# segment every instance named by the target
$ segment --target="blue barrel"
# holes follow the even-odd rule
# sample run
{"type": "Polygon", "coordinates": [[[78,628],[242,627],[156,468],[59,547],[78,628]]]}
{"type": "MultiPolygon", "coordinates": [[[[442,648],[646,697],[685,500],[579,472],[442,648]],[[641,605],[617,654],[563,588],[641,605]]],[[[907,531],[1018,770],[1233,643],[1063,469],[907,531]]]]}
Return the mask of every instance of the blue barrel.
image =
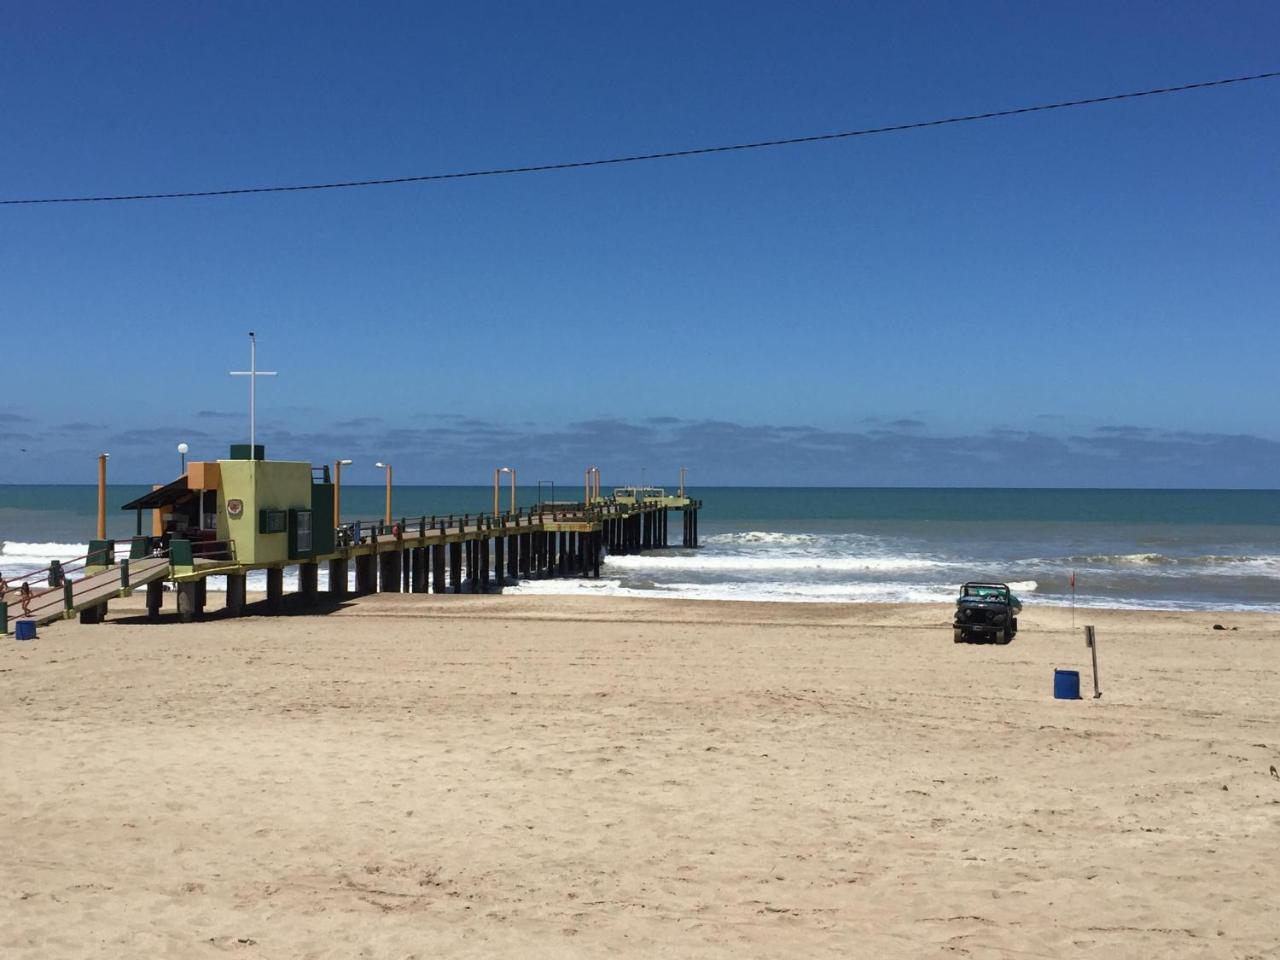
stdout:
{"type": "Polygon", "coordinates": [[[1054,699],[1061,699],[1076,700],[1080,699],[1080,671],[1056,669],[1054,675],[1054,699]]]}
{"type": "Polygon", "coordinates": [[[25,619],[18,619],[15,624],[15,639],[20,641],[33,640],[37,638],[36,623],[34,620],[25,619]]]}

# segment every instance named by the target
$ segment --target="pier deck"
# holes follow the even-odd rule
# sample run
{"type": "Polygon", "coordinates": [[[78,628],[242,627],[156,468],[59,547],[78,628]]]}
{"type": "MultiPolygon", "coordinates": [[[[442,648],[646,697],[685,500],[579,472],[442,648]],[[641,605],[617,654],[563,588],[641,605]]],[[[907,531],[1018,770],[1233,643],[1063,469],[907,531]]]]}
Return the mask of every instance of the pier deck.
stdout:
{"type": "Polygon", "coordinates": [[[404,518],[391,522],[338,525],[334,550],[270,563],[239,563],[232,542],[216,557],[194,556],[187,541],[171,540],[165,556],[152,556],[151,538],[137,537],[131,560],[114,563],[114,547],[102,554],[113,562],[33,595],[29,615],[22,614],[15,590],[9,591],[9,630],[20,619],[30,619],[41,625],[79,614],[84,622],[100,622],[110,600],[146,587],[148,612],[155,617],[163,604],[164,580],[175,583],[180,619],[193,620],[204,612],[209,576],[226,576],[226,607],[233,613],[242,613],[246,603],[246,577],[252,571],[266,571],[268,609],[277,608],[283,597],[283,570],[297,567],[299,591],[307,603],[317,600],[319,564],[328,564],[329,596],[346,596],[353,570],[356,595],[377,592],[491,592],[510,580],[549,577],[599,577],[603,557],[670,547],[669,513],[678,511],[684,522],[679,545],[690,549],[698,545],[697,520],[702,501],[682,496],[661,496],[641,500],[597,499],[589,503],[542,505],[510,513],[404,518]]]}

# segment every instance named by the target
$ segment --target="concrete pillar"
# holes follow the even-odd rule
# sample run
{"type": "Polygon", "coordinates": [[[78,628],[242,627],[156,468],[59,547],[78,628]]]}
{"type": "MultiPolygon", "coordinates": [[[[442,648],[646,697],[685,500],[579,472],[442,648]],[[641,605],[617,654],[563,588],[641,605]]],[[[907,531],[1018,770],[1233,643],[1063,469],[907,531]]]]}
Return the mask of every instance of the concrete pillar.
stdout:
{"type": "Polygon", "coordinates": [[[434,593],[444,593],[446,589],[445,566],[446,568],[446,544],[441,543],[430,546],[430,552],[432,571],[432,589],[434,593]]]}
{"type": "Polygon", "coordinates": [[[95,606],[82,609],[79,613],[79,622],[82,624],[87,624],[91,625],[100,624],[104,621],[107,611],[107,603],[104,602],[95,606]]]}
{"type": "Polygon", "coordinates": [[[177,585],[179,619],[183,622],[193,622],[202,612],[199,597],[198,583],[194,581],[185,581],[177,585]]]}
{"type": "Polygon", "coordinates": [[[516,579],[519,577],[520,535],[516,534],[512,534],[507,537],[507,549],[508,553],[507,562],[507,576],[512,579],[516,579]]]}
{"type": "Polygon", "coordinates": [[[493,541],[494,549],[494,559],[493,566],[495,587],[500,590],[505,580],[507,569],[507,560],[505,552],[507,538],[498,535],[493,541]]]}
{"type": "Polygon", "coordinates": [[[247,595],[247,578],[244,573],[228,574],[226,578],[226,590],[225,609],[232,616],[239,616],[243,614],[246,605],[247,595]]]}
{"type": "Polygon", "coordinates": [[[302,596],[304,605],[310,607],[316,605],[318,593],[318,562],[302,563],[298,567],[299,583],[299,591],[302,596]]]}
{"type": "Polygon", "coordinates": [[[164,585],[162,581],[154,581],[146,585],[146,605],[148,618],[154,620],[158,618],[163,604],[164,585]]]}
{"type": "Polygon", "coordinates": [[[527,579],[531,573],[530,555],[531,551],[533,535],[529,533],[519,534],[520,547],[519,552],[519,575],[527,579]]]}
{"type": "Polygon", "coordinates": [[[201,612],[207,604],[207,578],[203,578],[197,581],[197,600],[201,612]]]}
{"type": "Polygon", "coordinates": [[[593,577],[598,579],[600,577],[601,563],[601,557],[603,552],[603,532],[599,532],[595,534],[592,557],[593,565],[593,577]]]}
{"type": "Polygon", "coordinates": [[[401,590],[406,593],[411,592],[412,562],[412,550],[407,548],[400,551],[401,581],[401,590]]]}
{"type": "Polygon", "coordinates": [[[283,568],[275,567],[266,569],[267,603],[270,613],[278,613],[282,607],[283,597],[283,568]]]}
{"type": "Polygon", "coordinates": [[[479,552],[479,592],[487,594],[490,590],[490,542],[487,536],[478,542],[479,552]]]}
{"type": "Polygon", "coordinates": [[[346,595],[348,584],[348,563],[345,558],[330,560],[328,569],[329,581],[328,590],[331,598],[338,599],[346,595]]]}

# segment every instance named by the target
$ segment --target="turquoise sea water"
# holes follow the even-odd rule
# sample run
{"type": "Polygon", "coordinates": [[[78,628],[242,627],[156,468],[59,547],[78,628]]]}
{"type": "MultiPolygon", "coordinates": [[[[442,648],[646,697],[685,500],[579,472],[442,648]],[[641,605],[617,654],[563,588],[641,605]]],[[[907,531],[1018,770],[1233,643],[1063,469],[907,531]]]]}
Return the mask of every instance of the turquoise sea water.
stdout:
{"type": "MultiPolygon", "coordinates": [[[[675,549],[607,560],[599,582],[545,581],[510,586],[524,592],[583,592],[806,601],[922,601],[947,599],[965,579],[990,578],[1015,583],[1028,602],[1064,602],[1070,598],[1069,577],[1075,571],[1080,604],[1169,608],[1280,609],[1280,491],[988,489],[706,488],[688,491],[705,502],[701,523],[702,549],[692,552],[675,549]]],[[[0,486],[0,568],[7,572],[48,564],[50,558],[79,556],[96,523],[96,489],[91,486],[0,486]]],[[[397,516],[489,511],[492,507],[491,487],[402,487],[395,489],[394,511],[397,516]]],[[[343,519],[374,519],[382,513],[384,491],[380,486],[343,486],[343,519]]],[[[109,534],[123,539],[133,532],[134,517],[117,509],[147,487],[109,487],[109,534]]],[[[556,499],[580,499],[580,484],[556,484],[556,499]]],[[[523,487],[518,494],[522,506],[538,501],[539,490],[523,487]]],[[[552,499],[550,485],[542,486],[542,499],[552,499]]]]}

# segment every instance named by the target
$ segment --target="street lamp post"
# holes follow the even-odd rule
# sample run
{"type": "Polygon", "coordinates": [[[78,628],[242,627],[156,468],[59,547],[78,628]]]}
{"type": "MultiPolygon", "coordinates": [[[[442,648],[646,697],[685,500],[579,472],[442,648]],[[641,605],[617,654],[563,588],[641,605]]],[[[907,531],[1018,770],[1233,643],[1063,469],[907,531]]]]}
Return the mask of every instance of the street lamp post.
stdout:
{"type": "Polygon", "coordinates": [[[591,466],[586,469],[584,480],[584,504],[589,506],[599,495],[600,471],[596,466],[591,466]]]}
{"type": "Polygon", "coordinates": [[[496,518],[500,512],[500,474],[505,473],[511,474],[510,489],[510,511],[513,515],[516,510],[516,470],[506,466],[495,469],[493,480],[493,513],[496,518]]]}
{"type": "Polygon", "coordinates": [[[685,478],[686,480],[687,467],[683,466],[680,469],[679,497],[683,498],[685,494],[685,478]]]}
{"type": "Polygon", "coordinates": [[[537,480],[538,490],[538,504],[540,508],[543,502],[542,497],[542,488],[543,484],[548,484],[550,487],[551,495],[550,502],[555,503],[555,484],[553,480],[537,480]]]}
{"type": "Polygon", "coordinates": [[[189,450],[188,444],[184,442],[180,442],[177,446],[177,450],[180,455],[181,473],[185,474],[185,465],[186,455],[189,450]]]}
{"type": "Polygon", "coordinates": [[[105,452],[98,456],[98,506],[97,529],[97,540],[106,540],[106,467],[110,454],[105,452]]]}
{"type": "Polygon", "coordinates": [[[384,523],[389,526],[392,522],[392,464],[380,462],[375,463],[375,467],[385,469],[386,488],[385,505],[385,514],[384,523]]]}
{"type": "Polygon", "coordinates": [[[352,464],[352,460],[348,459],[335,460],[334,468],[333,524],[336,529],[341,527],[341,471],[343,466],[352,464]]]}

